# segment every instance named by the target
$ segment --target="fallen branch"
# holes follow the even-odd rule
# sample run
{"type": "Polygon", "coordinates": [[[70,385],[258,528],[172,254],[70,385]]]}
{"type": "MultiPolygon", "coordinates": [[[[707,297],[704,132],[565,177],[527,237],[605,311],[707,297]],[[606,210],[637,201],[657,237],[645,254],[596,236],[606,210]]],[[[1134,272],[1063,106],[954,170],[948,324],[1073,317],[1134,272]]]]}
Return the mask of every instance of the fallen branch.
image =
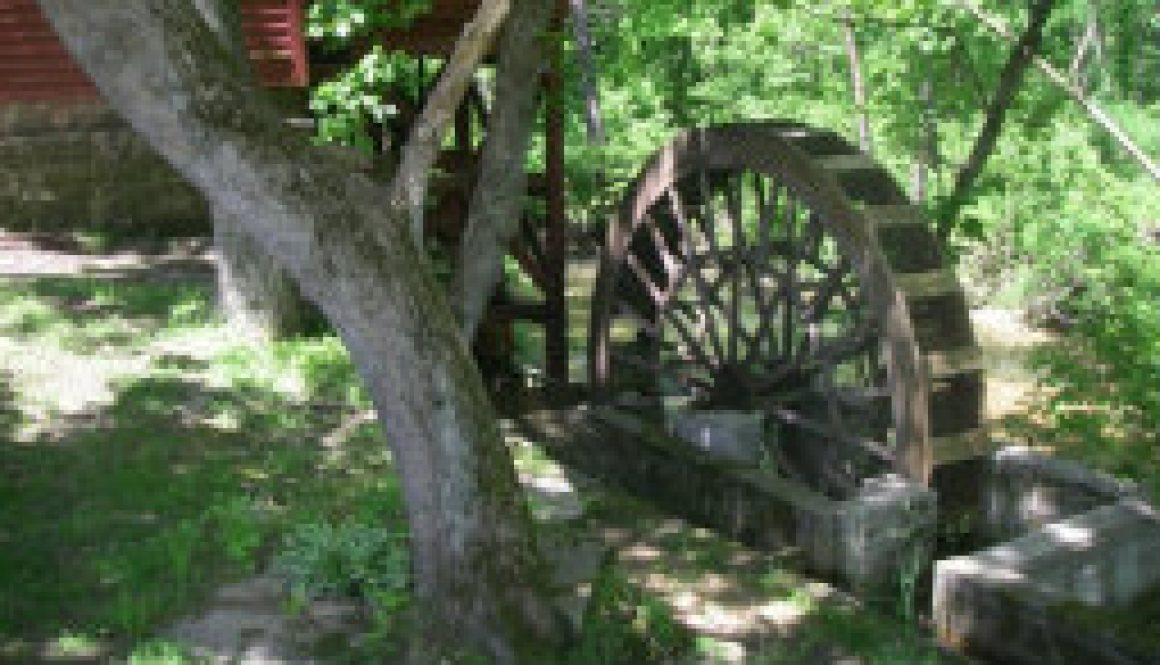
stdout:
{"type": "MultiPolygon", "coordinates": [[[[1127,153],[1135,159],[1156,181],[1160,183],[1160,167],[1091,99],[1062,73],[1040,56],[1033,56],[1032,62],[1050,81],[1063,90],[1076,102],[1080,105],[1091,119],[1114,138],[1127,153]]],[[[980,6],[972,0],[959,0],[959,4],[976,17],[988,28],[1010,42],[1016,39],[1010,29],[999,19],[986,14],[980,6]]]]}

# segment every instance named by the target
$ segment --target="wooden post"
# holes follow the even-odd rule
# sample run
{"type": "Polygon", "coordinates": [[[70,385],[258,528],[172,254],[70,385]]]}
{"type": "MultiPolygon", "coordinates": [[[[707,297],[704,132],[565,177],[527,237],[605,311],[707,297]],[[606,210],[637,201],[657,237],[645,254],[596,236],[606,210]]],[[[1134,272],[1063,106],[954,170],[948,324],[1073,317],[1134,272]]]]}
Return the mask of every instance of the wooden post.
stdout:
{"type": "MultiPolygon", "coordinates": [[[[568,359],[568,319],[565,292],[566,286],[567,236],[565,203],[564,122],[563,94],[561,76],[561,45],[558,40],[551,47],[551,55],[545,81],[547,210],[545,246],[547,286],[545,300],[548,312],[545,323],[545,353],[547,378],[558,386],[567,385],[569,372],[568,359]]],[[[562,28],[563,16],[558,7],[552,22],[552,34],[557,36],[562,28]]]]}

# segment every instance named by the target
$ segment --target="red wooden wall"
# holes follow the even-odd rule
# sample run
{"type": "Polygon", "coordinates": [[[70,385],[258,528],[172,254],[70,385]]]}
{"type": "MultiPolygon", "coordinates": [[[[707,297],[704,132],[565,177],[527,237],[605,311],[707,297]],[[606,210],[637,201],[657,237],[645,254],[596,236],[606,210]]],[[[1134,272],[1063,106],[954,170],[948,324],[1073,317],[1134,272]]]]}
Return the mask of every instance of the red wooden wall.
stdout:
{"type": "Polygon", "coordinates": [[[305,37],[304,16],[306,0],[244,0],[242,4],[242,22],[251,61],[261,84],[270,87],[306,87],[309,82],[308,59],[305,37]]]}
{"type": "MultiPolygon", "coordinates": [[[[0,104],[8,102],[91,100],[99,97],[96,89],[61,44],[34,0],[0,0],[0,104]]],[[[309,77],[303,22],[305,0],[243,0],[243,27],[252,62],[261,83],[271,87],[302,87],[307,85],[309,77]]]]}
{"type": "Polygon", "coordinates": [[[39,6],[34,0],[0,0],[0,103],[19,101],[79,100],[96,98],[98,94],[95,88],[66,51],[41,13],[39,6]]]}

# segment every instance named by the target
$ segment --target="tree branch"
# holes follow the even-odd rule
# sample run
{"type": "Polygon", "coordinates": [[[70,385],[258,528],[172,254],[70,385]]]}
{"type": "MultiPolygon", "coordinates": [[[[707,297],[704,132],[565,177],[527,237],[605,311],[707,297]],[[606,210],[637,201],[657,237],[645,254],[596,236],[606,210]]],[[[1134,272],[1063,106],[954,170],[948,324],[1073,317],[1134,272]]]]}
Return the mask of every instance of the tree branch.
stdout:
{"type": "MultiPolygon", "coordinates": [[[[1007,113],[1023,80],[1026,70],[1041,42],[1045,23],[1054,5],[1054,0],[1036,0],[1031,8],[1028,27],[1013,48],[1001,74],[1000,79],[987,111],[986,118],[968,158],[958,173],[953,190],[940,207],[937,222],[938,235],[945,242],[953,228],[958,213],[966,202],[970,192],[996,145],[1007,113]]],[[[962,0],[961,4],[969,6],[971,0],[962,0]]]]}
{"type": "MultiPolygon", "coordinates": [[[[1138,162],[1153,179],[1160,183],[1160,166],[1139,147],[1093,100],[1086,96],[1083,90],[1071,83],[1066,76],[1041,57],[1033,55],[1031,59],[1036,66],[1051,82],[1064,91],[1077,103],[1082,107],[1092,121],[1113,137],[1128,154],[1138,162]]],[[[987,14],[972,0],[959,0],[961,4],[991,30],[1009,41],[1015,38],[1008,27],[999,20],[987,14]]]]}
{"type": "Polygon", "coordinates": [[[390,198],[393,203],[409,211],[413,238],[418,248],[423,246],[423,208],[430,172],[436,161],[443,136],[448,128],[480,62],[484,59],[510,10],[510,0],[490,0],[481,3],[475,17],[465,28],[459,39],[439,81],[431,92],[403,150],[399,168],[392,184],[390,198]]]}
{"type": "Polygon", "coordinates": [[[847,11],[842,22],[845,46],[849,63],[852,85],[853,99],[858,121],[859,145],[862,152],[866,154],[872,154],[872,142],[870,121],[864,80],[860,61],[855,24],[852,14],[847,11]]]}
{"type": "Polygon", "coordinates": [[[453,282],[452,302],[465,338],[471,340],[483,316],[487,304],[502,275],[503,258],[518,229],[527,179],[525,160],[535,118],[538,85],[529,85],[528,81],[538,81],[545,62],[544,39],[553,4],[550,0],[515,0],[511,16],[500,40],[494,111],[491,115],[481,160],[480,175],[470,204],[465,232],[461,243],[457,274],[453,282]]]}
{"type": "Polygon", "coordinates": [[[585,98],[585,117],[589,143],[597,146],[605,144],[605,137],[592,43],[585,0],[570,0],[573,30],[577,43],[581,74],[581,81],[585,98]]]}

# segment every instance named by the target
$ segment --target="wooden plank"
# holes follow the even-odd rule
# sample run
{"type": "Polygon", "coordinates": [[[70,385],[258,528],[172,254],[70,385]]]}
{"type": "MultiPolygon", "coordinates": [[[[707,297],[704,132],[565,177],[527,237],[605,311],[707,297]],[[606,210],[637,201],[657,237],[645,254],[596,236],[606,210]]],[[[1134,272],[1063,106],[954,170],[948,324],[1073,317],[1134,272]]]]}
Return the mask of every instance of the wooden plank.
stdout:
{"type": "MultiPolygon", "coordinates": [[[[545,339],[546,375],[555,383],[564,384],[568,383],[568,312],[565,294],[565,274],[567,255],[567,227],[565,194],[566,184],[565,160],[564,91],[561,76],[561,46],[557,44],[550,51],[550,74],[545,80],[544,104],[546,141],[547,212],[545,234],[546,272],[548,287],[545,291],[551,317],[545,326],[545,339]]],[[[552,30],[557,33],[561,28],[562,15],[558,10],[552,21],[552,30]]],[[[474,5],[474,0],[457,0],[464,3],[470,2],[474,5]]]]}
{"type": "Polygon", "coordinates": [[[961,433],[937,437],[932,437],[931,442],[934,466],[940,466],[960,462],[985,456],[997,448],[991,439],[989,428],[984,426],[961,433]]]}
{"type": "Polygon", "coordinates": [[[899,288],[910,298],[920,298],[941,295],[955,291],[959,289],[957,278],[952,269],[941,269],[927,272],[895,274],[895,280],[899,288]]]}
{"type": "Polygon", "coordinates": [[[948,376],[964,372],[979,371],[983,369],[983,355],[981,349],[975,346],[968,346],[961,348],[943,351],[936,351],[925,354],[929,376],[933,378],[948,376]]]}
{"type": "Polygon", "coordinates": [[[877,227],[894,226],[904,226],[915,225],[924,226],[928,223],[925,211],[920,206],[908,205],[877,205],[867,206],[865,209],[869,217],[877,227]]]}

